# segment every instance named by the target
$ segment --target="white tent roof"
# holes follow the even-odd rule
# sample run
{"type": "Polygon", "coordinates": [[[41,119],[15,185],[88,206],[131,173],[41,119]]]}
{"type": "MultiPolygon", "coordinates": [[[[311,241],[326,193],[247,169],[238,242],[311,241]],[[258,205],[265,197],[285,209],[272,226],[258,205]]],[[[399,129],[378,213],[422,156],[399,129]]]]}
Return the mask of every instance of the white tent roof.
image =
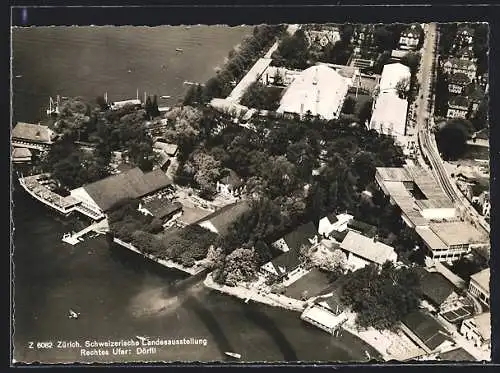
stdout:
{"type": "Polygon", "coordinates": [[[383,68],[379,85],[380,87],[380,92],[384,92],[386,91],[395,89],[398,82],[404,79],[410,79],[411,75],[409,67],[400,63],[393,63],[391,64],[386,64],[383,68]]]}

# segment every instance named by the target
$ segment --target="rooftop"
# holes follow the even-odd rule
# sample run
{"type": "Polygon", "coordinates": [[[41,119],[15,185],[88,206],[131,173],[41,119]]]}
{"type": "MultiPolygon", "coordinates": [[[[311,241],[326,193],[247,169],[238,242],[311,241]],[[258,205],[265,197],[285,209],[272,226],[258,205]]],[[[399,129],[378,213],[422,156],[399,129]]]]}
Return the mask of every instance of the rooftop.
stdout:
{"type": "Polygon", "coordinates": [[[457,73],[451,75],[450,80],[449,82],[455,84],[464,86],[465,85],[470,84],[471,81],[467,74],[461,72],[457,72],[457,73]]]}
{"type": "Polygon", "coordinates": [[[12,130],[11,135],[13,139],[17,139],[29,141],[34,142],[51,144],[54,136],[53,131],[49,129],[49,127],[41,125],[22,122],[18,122],[12,130]]]}
{"type": "Polygon", "coordinates": [[[125,199],[139,198],[164,188],[172,184],[172,180],[160,169],[146,173],[136,167],[130,170],[117,174],[87,185],[83,186],[85,190],[99,207],[104,211],[107,211],[117,203],[125,199]]]}
{"type": "Polygon", "coordinates": [[[436,305],[440,306],[455,290],[453,284],[447,280],[444,276],[437,272],[430,272],[425,269],[421,267],[417,267],[417,271],[418,275],[419,275],[422,293],[426,298],[430,300],[436,305]]]}
{"type": "Polygon", "coordinates": [[[356,232],[349,231],[341,244],[341,248],[369,261],[379,264],[382,264],[388,261],[396,260],[397,255],[392,247],[364,236],[356,232]]]}
{"type": "Polygon", "coordinates": [[[468,108],[470,103],[468,98],[464,96],[458,95],[457,96],[453,96],[449,99],[448,104],[450,106],[455,106],[463,108],[468,108]]]}
{"type": "Polygon", "coordinates": [[[144,207],[156,217],[159,218],[163,218],[172,214],[178,212],[182,210],[182,204],[178,202],[171,202],[165,199],[154,199],[144,203],[144,207]]]}
{"type": "Polygon", "coordinates": [[[484,289],[489,291],[490,287],[490,270],[491,269],[487,268],[475,274],[471,275],[471,280],[475,281],[478,284],[484,289]]]}
{"type": "Polygon", "coordinates": [[[428,226],[447,246],[469,243],[482,243],[487,241],[487,238],[479,231],[475,227],[468,223],[459,221],[449,222],[432,223],[428,226]]]}
{"type": "Polygon", "coordinates": [[[348,228],[360,232],[365,236],[372,238],[377,234],[378,228],[375,226],[356,219],[350,219],[347,225],[348,228]]]}
{"type": "Polygon", "coordinates": [[[464,59],[456,57],[450,57],[445,63],[445,65],[450,65],[455,66],[460,69],[476,69],[475,63],[474,62],[467,59],[464,59]]]}
{"type": "Polygon", "coordinates": [[[474,317],[474,320],[479,332],[484,340],[487,341],[491,339],[491,313],[489,312],[485,312],[481,314],[474,317]]]}
{"type": "Polygon", "coordinates": [[[324,65],[316,65],[305,70],[298,76],[294,80],[286,90],[281,100],[280,105],[277,111],[284,113],[295,113],[305,115],[309,110],[312,116],[319,116],[328,120],[335,118],[337,113],[341,107],[348,90],[349,82],[336,71],[324,65]]]}
{"type": "Polygon", "coordinates": [[[196,222],[196,224],[204,226],[208,223],[216,230],[218,234],[223,235],[227,234],[231,226],[241,215],[250,210],[250,205],[245,201],[239,201],[232,204],[227,205],[196,222]]]}
{"type": "Polygon", "coordinates": [[[405,135],[406,122],[408,103],[408,101],[399,97],[397,93],[393,91],[385,91],[380,94],[376,100],[370,123],[370,128],[387,135],[391,135],[401,137],[405,135]]]}
{"type": "Polygon", "coordinates": [[[168,143],[160,141],[156,141],[153,145],[153,147],[161,150],[165,152],[167,155],[172,156],[177,152],[178,147],[176,144],[168,143]]]}
{"type": "Polygon", "coordinates": [[[411,76],[409,67],[403,64],[399,63],[393,63],[384,65],[381,76],[379,85],[380,89],[380,92],[395,90],[397,85],[401,80],[406,79],[410,80],[411,76]]]}
{"type": "Polygon", "coordinates": [[[294,270],[301,264],[300,255],[298,250],[290,250],[286,252],[273,259],[270,263],[274,268],[278,275],[284,275],[294,270]]]}
{"type": "Polygon", "coordinates": [[[307,246],[311,246],[309,239],[314,238],[317,234],[316,228],[312,222],[308,222],[308,223],[301,225],[291,232],[285,235],[283,238],[290,250],[299,250],[301,246],[305,245],[307,246]]]}
{"type": "Polygon", "coordinates": [[[404,325],[405,325],[432,351],[434,350],[446,341],[452,341],[451,337],[447,334],[445,329],[441,326],[439,322],[429,315],[420,311],[414,311],[406,316],[402,321],[404,325]]]}
{"type": "Polygon", "coordinates": [[[29,149],[25,148],[13,148],[12,155],[12,159],[23,158],[30,158],[32,155],[31,151],[29,149]]]}
{"type": "Polygon", "coordinates": [[[440,354],[437,356],[441,359],[439,360],[450,361],[476,361],[476,358],[470,354],[465,350],[461,347],[440,354]]]}

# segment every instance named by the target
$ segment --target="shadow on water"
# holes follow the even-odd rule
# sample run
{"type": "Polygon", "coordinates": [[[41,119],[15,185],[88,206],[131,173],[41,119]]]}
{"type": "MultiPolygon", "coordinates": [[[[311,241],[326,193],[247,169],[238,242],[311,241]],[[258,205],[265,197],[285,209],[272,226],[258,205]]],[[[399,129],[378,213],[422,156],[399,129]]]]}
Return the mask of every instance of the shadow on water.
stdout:
{"type": "MultiPolygon", "coordinates": [[[[218,350],[222,354],[226,351],[234,351],[234,348],[229,341],[219,323],[219,319],[214,316],[213,312],[203,305],[199,300],[192,296],[188,295],[188,296],[183,297],[183,303],[187,306],[197,315],[199,320],[203,323],[213,338],[218,350]]],[[[223,359],[219,360],[222,361],[223,359]]]]}
{"type": "Polygon", "coordinates": [[[243,311],[248,320],[252,321],[255,324],[273,340],[283,355],[284,361],[298,361],[297,355],[294,349],[286,337],[279,329],[276,324],[272,319],[259,309],[256,304],[246,304],[242,305],[243,311]]]}

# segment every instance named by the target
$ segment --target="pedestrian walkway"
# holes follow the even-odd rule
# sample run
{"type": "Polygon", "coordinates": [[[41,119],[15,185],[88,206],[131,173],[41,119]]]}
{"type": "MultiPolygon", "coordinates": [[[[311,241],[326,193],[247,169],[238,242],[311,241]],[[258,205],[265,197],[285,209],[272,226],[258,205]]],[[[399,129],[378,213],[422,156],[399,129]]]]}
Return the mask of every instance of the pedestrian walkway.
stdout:
{"type": "Polygon", "coordinates": [[[79,242],[83,241],[82,237],[86,234],[93,231],[99,234],[103,234],[105,232],[109,229],[107,218],[102,220],[94,223],[78,232],[73,234],[67,233],[63,236],[62,241],[69,244],[74,245],[78,244],[79,242]]]}

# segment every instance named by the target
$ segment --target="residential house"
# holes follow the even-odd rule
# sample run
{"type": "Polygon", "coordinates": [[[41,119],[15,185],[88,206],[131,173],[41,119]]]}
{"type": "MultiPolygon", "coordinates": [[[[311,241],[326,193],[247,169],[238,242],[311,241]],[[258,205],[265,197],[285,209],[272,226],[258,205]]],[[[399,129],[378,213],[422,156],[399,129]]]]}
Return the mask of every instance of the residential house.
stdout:
{"type": "Polygon", "coordinates": [[[468,291],[469,293],[482,303],[483,306],[490,307],[490,270],[491,269],[487,268],[471,276],[468,291]]]}
{"type": "Polygon", "coordinates": [[[463,46],[465,46],[473,44],[475,31],[472,27],[466,24],[463,24],[458,27],[456,35],[456,44],[463,46]]]}
{"type": "Polygon", "coordinates": [[[462,256],[470,252],[473,247],[486,244],[489,240],[487,237],[470,224],[462,221],[448,221],[450,222],[429,223],[429,225],[416,227],[416,232],[420,237],[431,258],[440,262],[451,262],[459,260],[462,256]]]}
{"type": "Polygon", "coordinates": [[[430,272],[424,268],[418,266],[417,273],[419,275],[423,299],[427,301],[437,312],[445,312],[454,306],[459,297],[455,290],[455,286],[449,281],[439,272],[430,272]]]}
{"type": "Polygon", "coordinates": [[[420,42],[420,40],[423,35],[423,31],[421,25],[417,23],[412,24],[406,29],[401,33],[399,40],[399,48],[406,50],[416,50],[420,42]]]}
{"type": "Polygon", "coordinates": [[[405,57],[408,52],[409,51],[405,50],[396,49],[391,51],[391,62],[399,62],[401,61],[403,57],[405,57]]]}
{"type": "Polygon", "coordinates": [[[156,150],[160,150],[170,157],[176,157],[178,153],[178,145],[176,144],[166,142],[159,140],[158,140],[153,143],[153,148],[156,150]]]}
{"type": "Polygon", "coordinates": [[[14,149],[13,147],[11,159],[13,163],[17,164],[24,163],[30,163],[32,159],[32,152],[27,148],[19,148],[15,147],[14,149]]]}
{"type": "Polygon", "coordinates": [[[454,54],[455,57],[457,57],[461,59],[465,59],[474,62],[478,61],[477,60],[474,55],[473,48],[473,46],[469,45],[461,48],[457,51],[454,54]]]}
{"type": "Polygon", "coordinates": [[[132,169],[83,186],[70,191],[71,196],[81,202],[81,206],[89,210],[95,214],[99,215],[107,212],[120,202],[129,199],[137,199],[152,195],[171,188],[172,184],[172,180],[160,169],[145,173],[141,169],[137,167],[132,169]]]}
{"type": "Polygon", "coordinates": [[[365,267],[365,266],[370,264],[383,265],[386,261],[397,262],[397,255],[393,247],[387,245],[375,239],[369,238],[350,230],[340,244],[340,248],[347,254],[347,266],[354,270],[365,267]]]}
{"type": "Polygon", "coordinates": [[[301,315],[301,319],[333,335],[335,332],[347,318],[344,312],[345,308],[340,299],[340,289],[334,289],[334,290],[324,295],[317,297],[314,302],[307,307],[306,308],[301,315]]]}
{"type": "Polygon", "coordinates": [[[474,345],[479,348],[488,349],[490,348],[491,338],[491,316],[490,312],[485,312],[463,321],[459,332],[469,340],[473,341],[474,345]]]}
{"type": "Polygon", "coordinates": [[[448,58],[443,64],[443,69],[445,73],[452,74],[458,73],[460,72],[466,74],[471,81],[476,77],[477,69],[475,62],[467,59],[463,59],[455,57],[448,58]]]}
{"type": "Polygon", "coordinates": [[[222,236],[226,235],[229,231],[232,225],[241,215],[250,210],[250,204],[246,201],[237,201],[237,202],[227,205],[217,210],[211,214],[201,219],[193,224],[198,224],[202,227],[222,236]]]}
{"type": "Polygon", "coordinates": [[[467,87],[471,82],[470,78],[464,73],[460,72],[452,74],[451,75],[449,79],[448,90],[451,93],[461,95],[464,91],[465,87],[467,87]]]}
{"type": "Polygon", "coordinates": [[[286,252],[290,250],[299,250],[303,246],[312,246],[318,242],[318,236],[316,228],[312,222],[309,222],[300,226],[291,232],[287,234],[278,240],[272,243],[272,246],[281,251],[286,252]]]}
{"type": "Polygon", "coordinates": [[[406,335],[428,354],[439,352],[443,351],[454,345],[453,339],[441,324],[430,315],[420,310],[416,310],[405,316],[401,323],[401,328],[406,335]]]}
{"type": "Polygon", "coordinates": [[[478,109],[478,108],[481,103],[485,98],[485,92],[484,90],[479,83],[472,83],[470,84],[464,88],[464,94],[469,100],[471,104],[471,110],[474,114],[478,109]]]}
{"type": "Polygon", "coordinates": [[[481,208],[481,212],[483,216],[485,216],[489,217],[490,215],[491,206],[490,199],[490,195],[489,191],[483,191],[478,197],[474,197],[472,198],[472,202],[476,202],[479,206],[481,208]]]}
{"type": "Polygon", "coordinates": [[[217,192],[225,196],[236,197],[240,196],[244,188],[244,182],[242,178],[238,176],[238,175],[235,171],[231,169],[226,169],[222,174],[221,179],[217,181],[216,188],[217,192]]]}
{"type": "Polygon", "coordinates": [[[260,267],[260,272],[267,276],[271,276],[278,279],[281,279],[293,276],[301,270],[301,266],[302,262],[300,258],[300,252],[296,249],[292,249],[282,254],[270,261],[266,263],[260,267]]]}
{"type": "Polygon", "coordinates": [[[376,226],[372,225],[356,219],[352,218],[347,223],[347,229],[350,231],[356,232],[370,238],[374,238],[376,236],[378,229],[376,226]]]}
{"type": "Polygon", "coordinates": [[[152,216],[161,220],[164,224],[168,222],[181,216],[182,214],[182,204],[178,202],[171,202],[166,199],[155,198],[157,199],[152,199],[145,202],[140,202],[138,210],[147,215],[152,216]]]}
{"type": "Polygon", "coordinates": [[[342,214],[336,215],[333,213],[331,213],[321,219],[320,220],[318,226],[318,233],[324,237],[328,237],[331,232],[335,230],[335,231],[340,232],[346,230],[348,224],[353,218],[353,216],[349,214],[342,214]]]}
{"type": "Polygon", "coordinates": [[[339,30],[335,28],[336,29],[316,30],[309,30],[305,32],[306,37],[310,46],[318,45],[324,48],[329,44],[333,45],[341,39],[339,30]]]}
{"type": "Polygon", "coordinates": [[[464,96],[458,95],[450,98],[448,102],[447,118],[461,118],[465,119],[467,117],[471,105],[469,99],[464,96]]]}

